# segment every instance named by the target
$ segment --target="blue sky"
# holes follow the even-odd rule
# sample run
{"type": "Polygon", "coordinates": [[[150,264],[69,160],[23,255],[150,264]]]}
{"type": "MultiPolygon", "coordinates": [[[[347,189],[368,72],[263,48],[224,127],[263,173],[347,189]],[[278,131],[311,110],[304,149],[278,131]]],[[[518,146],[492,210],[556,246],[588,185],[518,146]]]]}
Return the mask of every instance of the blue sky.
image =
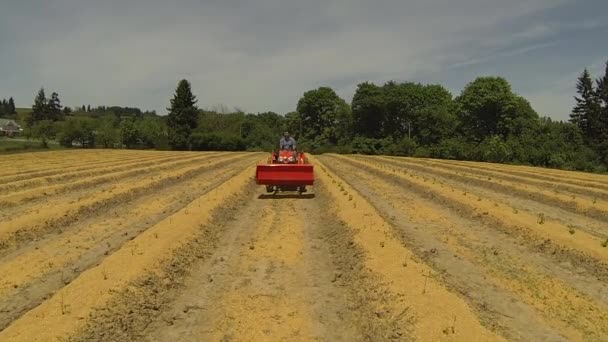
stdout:
{"type": "Polygon", "coordinates": [[[178,80],[185,77],[190,80],[202,108],[237,107],[249,112],[270,110],[282,113],[293,110],[304,91],[324,85],[332,87],[349,102],[358,82],[369,81],[381,83],[392,79],[444,84],[456,97],[466,84],[478,76],[497,75],[507,77],[516,92],[529,99],[539,114],[566,120],[572,107],[576,77],[585,67],[598,77],[608,57],[608,1],[596,0],[313,0],[213,0],[203,1],[117,0],[95,1],[86,0],[18,1],[0,0],[0,98],[13,96],[19,106],[30,106],[37,90],[43,85],[48,92],[57,91],[64,103],[71,106],[80,104],[136,106],[164,113],[178,80]]]}

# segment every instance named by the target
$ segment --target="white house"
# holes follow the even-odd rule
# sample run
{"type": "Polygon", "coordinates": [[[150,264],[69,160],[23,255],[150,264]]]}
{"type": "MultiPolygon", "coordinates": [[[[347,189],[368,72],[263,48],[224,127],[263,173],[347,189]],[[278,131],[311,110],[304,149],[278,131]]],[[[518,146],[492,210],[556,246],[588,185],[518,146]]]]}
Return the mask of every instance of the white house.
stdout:
{"type": "Polygon", "coordinates": [[[0,118],[0,135],[4,135],[11,136],[16,135],[22,132],[23,131],[22,127],[13,120],[0,118]]]}

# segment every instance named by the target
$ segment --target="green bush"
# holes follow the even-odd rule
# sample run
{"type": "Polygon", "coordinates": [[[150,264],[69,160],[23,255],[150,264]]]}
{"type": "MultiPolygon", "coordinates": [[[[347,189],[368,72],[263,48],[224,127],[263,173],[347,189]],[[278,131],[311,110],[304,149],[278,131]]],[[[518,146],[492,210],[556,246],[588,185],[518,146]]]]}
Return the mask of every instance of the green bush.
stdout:
{"type": "Polygon", "coordinates": [[[246,145],[244,140],[238,136],[228,134],[212,133],[194,133],[191,137],[191,145],[193,150],[204,151],[246,151],[246,145]]]}

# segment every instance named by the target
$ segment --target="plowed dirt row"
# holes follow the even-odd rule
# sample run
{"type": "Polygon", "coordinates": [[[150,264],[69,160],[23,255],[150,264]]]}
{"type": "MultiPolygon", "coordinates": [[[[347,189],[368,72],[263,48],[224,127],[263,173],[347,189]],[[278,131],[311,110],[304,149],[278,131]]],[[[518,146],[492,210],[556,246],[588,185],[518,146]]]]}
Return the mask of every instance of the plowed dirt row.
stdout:
{"type": "Polygon", "coordinates": [[[608,219],[608,201],[604,200],[606,193],[601,190],[591,187],[585,188],[586,195],[582,196],[575,192],[566,193],[557,186],[552,183],[538,184],[533,185],[522,181],[522,179],[518,179],[518,181],[508,180],[503,177],[495,180],[490,177],[479,175],[474,171],[469,171],[468,174],[447,170],[442,166],[438,167],[404,161],[395,162],[392,158],[389,163],[403,166],[424,172],[431,176],[436,176],[452,178],[466,183],[478,185],[494,190],[544,202],[569,210],[573,212],[601,219],[608,219]]]}
{"type": "Polygon", "coordinates": [[[176,184],[166,186],[163,190],[164,196],[160,197],[153,194],[144,195],[113,209],[109,208],[97,214],[105,216],[103,221],[97,215],[77,222],[63,228],[61,233],[36,242],[15,252],[0,258],[0,273],[5,275],[0,282],[0,327],[7,324],[26,310],[37,305],[51,293],[71,281],[82,272],[113,251],[117,250],[124,243],[164,218],[169,216],[191,201],[227,180],[252,161],[251,157],[234,160],[222,167],[211,167],[200,175],[176,184]],[[225,166],[231,166],[232,170],[226,170],[225,166]]]}
{"type": "MultiPolygon", "coordinates": [[[[77,171],[71,171],[71,167],[63,167],[60,172],[52,176],[32,177],[23,180],[12,182],[4,182],[0,186],[0,190],[3,194],[7,194],[25,188],[31,189],[40,186],[54,185],[85,177],[92,177],[106,175],[109,173],[132,169],[136,167],[151,166],[163,162],[168,162],[174,160],[185,159],[182,155],[172,156],[160,156],[142,157],[137,159],[119,160],[118,161],[110,160],[104,161],[102,169],[98,165],[94,165],[88,168],[84,168],[81,166],[76,167],[77,171]]],[[[198,155],[193,154],[190,156],[194,157],[198,155]]]]}
{"type": "Polygon", "coordinates": [[[354,186],[367,195],[369,199],[386,217],[391,219],[405,244],[416,250],[418,256],[431,263],[445,281],[464,295],[486,322],[513,340],[601,340],[608,337],[608,326],[606,322],[608,306],[608,285],[597,280],[596,274],[582,274],[575,263],[556,262],[534,248],[521,249],[522,241],[496,230],[457,210],[453,212],[419,191],[392,175],[392,171],[375,171],[342,157],[334,157],[324,163],[342,174],[357,174],[350,181],[354,186]]]}
{"type": "MultiPolygon", "coordinates": [[[[14,206],[3,209],[0,231],[0,341],[515,341],[608,341],[608,248],[603,246],[605,218],[589,216],[554,201],[556,195],[596,196],[603,202],[602,191],[586,185],[595,182],[593,175],[573,174],[576,181],[551,192],[552,177],[569,173],[547,172],[545,178],[528,176],[530,169],[481,164],[450,162],[396,158],[328,155],[310,158],[315,165],[316,182],[308,194],[267,194],[253,182],[254,165],[266,159],[265,153],[181,153],[122,151],[63,151],[59,153],[18,155],[16,164],[30,170],[31,180],[5,172],[5,179],[15,179],[11,187],[5,184],[3,196],[13,196],[14,206]],[[31,164],[36,159],[53,166],[49,170],[31,164]],[[526,194],[549,186],[535,198],[526,194]],[[39,198],[23,195],[47,192],[39,198]]],[[[0,164],[10,165],[9,156],[0,158],[0,164]]]]}
{"type": "Polygon", "coordinates": [[[10,207],[56,195],[66,193],[72,190],[87,188],[98,185],[128,178],[135,176],[140,177],[147,174],[153,174],[163,170],[177,169],[183,165],[196,163],[201,160],[211,157],[207,155],[200,155],[187,158],[181,156],[177,158],[169,158],[157,159],[150,162],[145,161],[139,162],[129,165],[121,166],[117,171],[114,167],[104,168],[97,168],[94,174],[89,173],[65,174],[61,175],[62,179],[50,180],[46,178],[48,181],[46,185],[30,184],[26,185],[27,189],[20,191],[5,191],[5,195],[0,196],[0,204],[6,207],[10,207]]]}
{"type": "Polygon", "coordinates": [[[132,181],[123,183],[113,183],[111,188],[88,195],[76,193],[76,196],[60,197],[55,201],[51,201],[39,207],[33,208],[28,212],[13,216],[5,221],[0,228],[0,250],[9,248],[34,239],[53,230],[60,230],[64,226],[105,208],[110,207],[118,203],[131,200],[143,193],[148,193],[160,189],[168,184],[181,181],[186,178],[194,176],[203,172],[211,166],[244,156],[242,155],[232,154],[210,160],[188,162],[187,167],[177,168],[177,171],[166,171],[152,176],[145,174],[132,181]]]}
{"type": "Polygon", "coordinates": [[[0,181],[6,182],[58,174],[63,172],[67,169],[72,171],[88,169],[114,162],[125,162],[138,160],[138,158],[163,157],[176,156],[170,152],[149,152],[142,154],[132,151],[93,151],[88,154],[83,154],[87,151],[75,151],[76,155],[72,156],[65,151],[59,152],[48,152],[50,159],[45,158],[39,153],[34,154],[30,157],[29,161],[22,165],[13,161],[7,162],[0,177],[0,181]]]}
{"type": "Polygon", "coordinates": [[[404,163],[411,161],[420,166],[427,166],[431,168],[436,168],[440,170],[447,170],[454,171],[458,176],[461,173],[481,179],[486,179],[490,181],[494,178],[498,180],[503,180],[512,181],[518,183],[528,184],[551,190],[556,194],[564,192],[571,196],[580,194],[581,195],[588,196],[592,199],[608,199],[608,184],[597,183],[581,185],[569,181],[568,177],[556,178],[543,178],[539,177],[538,173],[532,174],[524,173],[513,171],[507,171],[503,169],[499,169],[483,168],[436,161],[426,160],[418,160],[405,158],[387,157],[382,157],[383,160],[396,161],[404,163]]]}
{"type": "MultiPolygon", "coordinates": [[[[428,167],[426,163],[415,163],[392,158],[385,162],[386,158],[370,158],[373,163],[379,163],[390,169],[398,168],[423,179],[430,180],[467,193],[472,196],[479,195],[478,198],[486,199],[498,203],[503,203],[518,211],[525,211],[537,216],[542,215],[546,221],[558,221],[568,228],[585,231],[595,235],[602,240],[608,238],[608,229],[606,229],[606,213],[601,211],[596,205],[606,207],[606,202],[598,203],[597,194],[588,202],[592,208],[584,208],[585,204],[579,199],[578,203],[573,200],[567,201],[545,195],[552,190],[551,184],[547,184],[543,187],[522,189],[519,185],[513,183],[509,184],[493,177],[489,177],[477,175],[474,171],[470,171],[466,174],[444,170],[444,165],[428,167]]],[[[586,193],[595,192],[595,189],[587,189],[586,193]]]]}
{"type": "Polygon", "coordinates": [[[531,167],[499,164],[453,161],[446,160],[440,162],[450,165],[458,165],[468,167],[475,169],[505,172],[535,179],[554,181],[562,183],[579,185],[591,187],[598,186],[603,189],[608,189],[608,175],[589,174],[578,172],[565,171],[552,169],[543,169],[531,167]]]}

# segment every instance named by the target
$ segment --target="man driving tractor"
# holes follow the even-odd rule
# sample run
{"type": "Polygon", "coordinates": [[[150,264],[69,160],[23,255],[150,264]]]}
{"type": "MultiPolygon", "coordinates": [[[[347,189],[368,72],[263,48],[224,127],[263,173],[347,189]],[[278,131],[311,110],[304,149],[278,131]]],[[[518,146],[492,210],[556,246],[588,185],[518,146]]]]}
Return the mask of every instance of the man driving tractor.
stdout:
{"type": "Polygon", "coordinates": [[[296,142],[295,139],[290,136],[289,132],[284,132],[283,136],[280,140],[280,149],[283,150],[295,150],[296,146],[296,142]]]}
{"type": "Polygon", "coordinates": [[[285,131],[283,136],[280,140],[279,144],[280,146],[280,150],[288,150],[293,151],[293,158],[294,162],[298,160],[298,155],[296,149],[296,142],[294,138],[290,136],[289,132],[285,131]]]}

